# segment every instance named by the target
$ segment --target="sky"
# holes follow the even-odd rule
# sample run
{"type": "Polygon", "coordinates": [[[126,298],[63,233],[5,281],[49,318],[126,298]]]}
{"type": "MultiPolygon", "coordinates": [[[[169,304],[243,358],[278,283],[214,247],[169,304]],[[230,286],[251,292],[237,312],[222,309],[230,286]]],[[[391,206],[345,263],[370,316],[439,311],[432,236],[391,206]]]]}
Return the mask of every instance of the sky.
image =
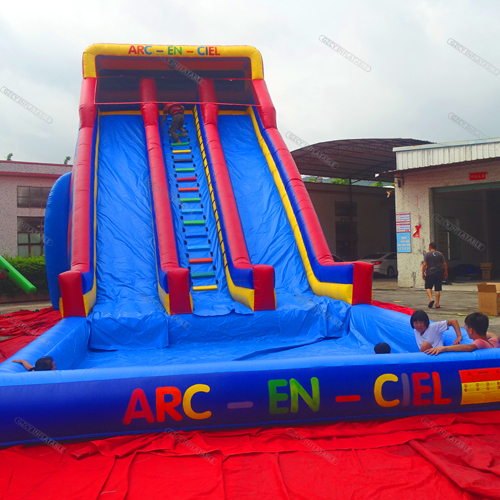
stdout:
{"type": "MultiPolygon", "coordinates": [[[[70,2],[29,0],[24,2],[3,2],[0,14],[0,160],[12,152],[14,161],[62,163],[65,157],[74,155],[79,124],[78,107],[82,76],[81,60],[84,49],[94,43],[119,43],[149,45],[252,45],[263,55],[266,82],[277,111],[278,127],[283,136],[288,132],[311,144],[330,140],[372,138],[409,138],[439,142],[477,140],[477,133],[466,130],[463,124],[469,124],[486,137],[500,137],[500,124],[497,115],[500,105],[500,31],[498,27],[500,4],[497,0],[377,0],[309,0],[254,0],[247,2],[236,0],[191,0],[187,1],[131,0],[70,2]],[[42,120],[4,94],[12,91],[53,119],[42,120]],[[462,53],[467,49],[476,55],[476,59],[490,65],[489,70],[462,53]],[[331,40],[330,47],[320,40],[331,40]]],[[[299,147],[284,136],[291,151],[299,147]]]]}

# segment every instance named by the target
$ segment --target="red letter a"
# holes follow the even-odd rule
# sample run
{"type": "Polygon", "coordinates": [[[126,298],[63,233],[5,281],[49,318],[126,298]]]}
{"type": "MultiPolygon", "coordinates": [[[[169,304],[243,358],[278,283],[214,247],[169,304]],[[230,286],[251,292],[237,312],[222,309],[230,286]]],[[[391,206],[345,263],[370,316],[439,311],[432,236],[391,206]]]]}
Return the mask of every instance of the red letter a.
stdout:
{"type": "Polygon", "coordinates": [[[147,399],[143,390],[138,388],[133,391],[123,422],[126,425],[130,424],[131,420],[135,418],[146,418],[148,423],[154,423],[155,420],[149,405],[147,399]],[[136,410],[137,401],[139,401],[141,409],[140,410],[136,410]]]}

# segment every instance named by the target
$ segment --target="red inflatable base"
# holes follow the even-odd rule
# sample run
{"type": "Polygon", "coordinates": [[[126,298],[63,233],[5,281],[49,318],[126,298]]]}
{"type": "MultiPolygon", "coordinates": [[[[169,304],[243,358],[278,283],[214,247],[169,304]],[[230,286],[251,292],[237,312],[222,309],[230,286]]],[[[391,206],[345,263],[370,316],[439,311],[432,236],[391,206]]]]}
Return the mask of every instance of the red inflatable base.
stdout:
{"type": "Polygon", "coordinates": [[[256,429],[210,432],[165,433],[111,438],[70,444],[58,443],[59,449],[46,445],[12,447],[0,451],[0,498],[34,500],[89,499],[125,500],[166,498],[170,500],[201,499],[303,500],[308,499],[349,500],[364,499],[429,499],[433,498],[479,500],[500,498],[500,412],[478,412],[425,417],[420,416],[391,421],[378,421],[289,428],[256,429]]]}
{"type": "Polygon", "coordinates": [[[403,313],[411,316],[415,310],[404,306],[400,306],[395,304],[376,301],[373,300],[371,305],[403,313]]]}

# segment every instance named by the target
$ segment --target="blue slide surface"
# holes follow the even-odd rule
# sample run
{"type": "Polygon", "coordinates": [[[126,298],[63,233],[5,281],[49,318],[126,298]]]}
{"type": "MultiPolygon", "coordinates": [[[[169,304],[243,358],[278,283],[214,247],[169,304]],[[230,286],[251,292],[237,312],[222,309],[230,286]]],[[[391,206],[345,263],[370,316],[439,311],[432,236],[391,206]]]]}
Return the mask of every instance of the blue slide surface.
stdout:
{"type": "MultiPolygon", "coordinates": [[[[314,295],[309,286],[296,242],[279,194],[257,139],[251,119],[245,115],[219,115],[219,133],[251,262],[273,265],[276,275],[277,311],[253,312],[231,298],[228,290],[212,204],[192,116],[187,114],[185,123],[191,155],[173,154],[168,138],[168,121],[164,124],[162,132],[164,158],[171,206],[180,266],[188,268],[190,257],[212,256],[214,264],[205,264],[195,270],[203,272],[215,268],[218,290],[192,292],[194,309],[191,315],[168,317],[157,297],[155,257],[146,141],[142,117],[135,115],[105,115],[100,117],[97,213],[97,303],[90,317],[90,350],[80,367],[143,365],[208,361],[304,356],[372,354],[373,343],[349,326],[353,307],[343,302],[314,295]],[[184,204],[180,198],[193,196],[178,192],[179,186],[190,188],[198,185],[200,202],[184,204]],[[187,251],[187,245],[209,245],[209,252],[187,251]],[[186,227],[183,221],[196,220],[205,218],[205,226],[186,227]],[[196,183],[178,183],[178,177],[195,175],[196,183]],[[178,173],[176,169],[194,167],[194,172],[178,173]],[[189,159],[189,163],[174,163],[174,159],[189,159]]],[[[394,335],[390,342],[399,353],[411,348],[405,341],[399,346],[394,335]]],[[[209,284],[209,280],[193,281],[193,284],[209,284]]]]}
{"type": "MultiPolygon", "coordinates": [[[[251,261],[274,265],[276,272],[277,311],[254,312],[231,298],[227,286],[222,257],[208,186],[192,116],[185,116],[191,155],[173,155],[168,138],[168,121],[162,131],[164,157],[180,267],[189,267],[189,257],[205,257],[203,253],[186,251],[186,245],[209,244],[218,286],[216,291],[192,292],[194,309],[192,316],[168,317],[157,298],[155,258],[146,142],[142,117],[134,115],[106,115],[100,117],[97,219],[97,271],[98,299],[91,317],[90,350],[80,367],[179,363],[256,358],[299,347],[324,352],[313,345],[326,338],[346,336],[350,308],[348,304],[316,296],[311,292],[288,219],[248,117],[223,116],[220,132],[251,261]],[[179,199],[189,194],[178,193],[178,187],[193,187],[198,184],[201,204],[182,204],[179,199]],[[178,183],[178,177],[193,176],[193,172],[176,173],[176,168],[192,167],[197,178],[197,183],[178,183]],[[207,230],[203,227],[185,227],[182,221],[199,219],[205,217],[207,230]],[[174,163],[174,159],[184,159],[192,156],[192,163],[174,163]]],[[[364,348],[357,339],[343,338],[339,349],[329,344],[336,355],[352,354],[352,349],[364,348]]],[[[212,264],[195,270],[208,272],[212,264]]],[[[207,280],[195,284],[209,284],[207,280]]]]}
{"type": "Polygon", "coordinates": [[[140,115],[104,115],[99,118],[99,144],[97,178],[97,273],[97,302],[90,316],[92,324],[90,347],[96,349],[122,349],[159,348],[168,346],[168,323],[158,299],[156,269],[149,184],[149,172],[144,122],[140,115]]]}
{"type": "MultiPolygon", "coordinates": [[[[241,218],[251,261],[269,263],[276,268],[277,311],[254,312],[231,298],[227,286],[222,257],[208,186],[192,116],[187,114],[185,124],[201,200],[199,204],[182,204],[179,199],[190,194],[178,193],[178,187],[194,187],[195,183],[178,183],[178,176],[193,176],[192,172],[176,174],[176,168],[191,167],[191,163],[174,163],[174,158],[183,159],[189,156],[172,154],[167,132],[168,122],[164,124],[162,132],[164,158],[172,212],[180,267],[189,267],[189,257],[206,257],[204,253],[186,251],[186,245],[209,244],[218,286],[216,291],[192,292],[194,309],[192,315],[168,316],[157,298],[157,283],[147,148],[142,117],[137,115],[106,115],[100,116],[97,213],[97,302],[90,317],[90,350],[78,367],[148,365],[257,358],[299,347],[320,350],[311,346],[327,337],[341,337],[346,334],[350,308],[348,304],[316,296],[310,291],[297,247],[278,193],[249,121],[226,122],[228,130],[221,133],[241,218]],[[182,221],[199,219],[204,216],[208,230],[203,227],[185,227],[182,221]],[[252,167],[244,179],[244,163],[241,154],[252,167]],[[229,132],[233,126],[239,141],[229,132]]],[[[330,347],[340,356],[364,346],[357,339],[343,339],[341,348],[330,347]]],[[[212,265],[195,270],[208,271],[212,265]]],[[[207,280],[195,284],[209,284],[207,280]]]]}

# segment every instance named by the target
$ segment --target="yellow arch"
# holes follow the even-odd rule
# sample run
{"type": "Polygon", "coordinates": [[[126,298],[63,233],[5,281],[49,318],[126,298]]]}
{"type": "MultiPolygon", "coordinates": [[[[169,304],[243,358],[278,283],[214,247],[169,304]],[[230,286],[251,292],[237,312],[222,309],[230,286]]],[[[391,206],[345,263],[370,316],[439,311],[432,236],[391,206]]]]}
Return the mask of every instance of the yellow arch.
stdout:
{"type": "Polygon", "coordinates": [[[208,46],[162,45],[113,44],[93,44],[85,49],[83,56],[83,78],[97,77],[96,66],[96,57],[100,55],[106,56],[152,58],[178,57],[187,58],[196,58],[213,57],[213,54],[205,54],[207,48],[213,48],[219,57],[227,58],[242,57],[250,58],[251,63],[252,79],[263,79],[263,63],[261,54],[255,47],[249,46],[208,46]],[[142,53],[137,53],[137,47],[143,47],[142,53]]]}

